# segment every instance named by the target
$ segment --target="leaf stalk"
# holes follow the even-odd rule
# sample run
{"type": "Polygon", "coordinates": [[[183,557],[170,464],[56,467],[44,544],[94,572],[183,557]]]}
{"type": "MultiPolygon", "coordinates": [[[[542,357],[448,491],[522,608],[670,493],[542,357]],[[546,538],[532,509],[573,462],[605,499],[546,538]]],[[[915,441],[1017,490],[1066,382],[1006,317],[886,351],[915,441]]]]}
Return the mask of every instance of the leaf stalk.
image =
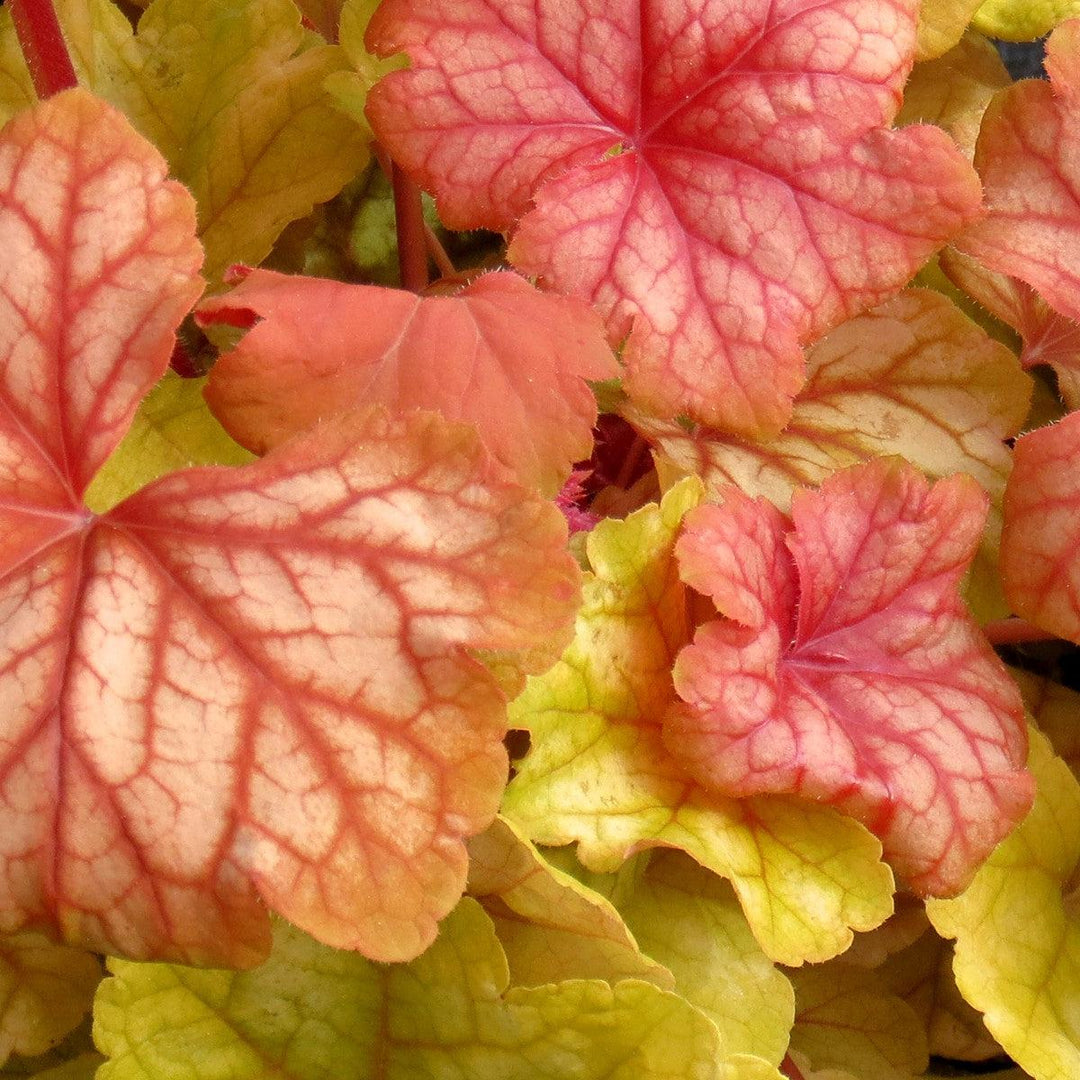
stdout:
{"type": "Polygon", "coordinates": [[[78,85],[77,77],[52,0],[8,0],[18,42],[27,64],[36,93],[41,100],[78,85]]]}

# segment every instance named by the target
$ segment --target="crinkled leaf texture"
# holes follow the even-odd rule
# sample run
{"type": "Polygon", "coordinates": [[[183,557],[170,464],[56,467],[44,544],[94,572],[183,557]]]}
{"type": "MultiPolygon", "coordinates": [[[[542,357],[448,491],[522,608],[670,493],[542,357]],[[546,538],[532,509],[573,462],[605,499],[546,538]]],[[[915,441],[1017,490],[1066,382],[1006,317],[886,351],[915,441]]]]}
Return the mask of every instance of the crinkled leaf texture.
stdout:
{"type": "Polygon", "coordinates": [[[111,107],[75,90],[18,115],[0,137],[0,232],[9,256],[0,272],[0,751],[0,929],[41,926],[103,952],[249,965],[270,945],[266,904],[327,941],[389,960],[417,955],[465,886],[465,839],[491,821],[506,777],[504,698],[494,678],[466,649],[527,649],[562,635],[575,605],[577,581],[559,512],[507,479],[469,430],[427,413],[392,421],[379,411],[340,418],[246,466],[174,472],[96,518],[80,502],[90,478],[123,436],[141,396],[166,369],[177,323],[201,290],[192,200],[166,173],[164,160],[111,107]]]}
{"type": "Polygon", "coordinates": [[[1080,794],[1080,784],[1040,732],[1031,733],[1030,764],[1039,791],[1031,813],[989,858],[967,890],[955,899],[931,901],[926,909],[938,932],[956,940],[954,971],[963,996],[984,1014],[985,1024],[1019,1066],[1039,1080],[1071,1080],[1080,1074],[1080,794]]]}
{"type": "Polygon", "coordinates": [[[880,837],[891,864],[922,894],[954,894],[967,884],[978,865],[1029,808],[1034,790],[1024,767],[1026,732],[1019,692],[962,605],[957,588],[981,533],[986,497],[969,477],[955,476],[930,487],[920,473],[899,459],[881,459],[834,474],[816,491],[796,494],[790,525],[772,505],[730,488],[721,506],[707,505],[692,511],[676,550],[685,582],[712,598],[723,618],[703,625],[675,663],[675,686],[682,700],[664,720],[664,744],[707,789],[738,798],[766,792],[794,793],[829,803],[861,820],[880,837]]]}
{"type": "Polygon", "coordinates": [[[287,1076],[295,1080],[323,1080],[328,1077],[388,1080],[452,1077],[464,1080],[688,1080],[758,1080],[769,1073],[727,1071],[719,1062],[718,1035],[708,1020],[683,999],[642,981],[568,980],[530,989],[509,988],[506,962],[490,921],[475,900],[466,897],[446,920],[433,947],[410,964],[382,967],[355,955],[328,949],[285,923],[275,922],[273,953],[266,964],[250,972],[199,971],[168,965],[110,961],[114,977],[104,984],[95,1006],[97,1038],[110,1059],[98,1074],[101,1080],[172,1080],[181,1074],[206,1080],[261,1080],[268,1076],[287,1076]]]}
{"type": "Polygon", "coordinates": [[[830,809],[800,800],[770,797],[734,801],[704,789],[672,756],[661,739],[661,720],[674,698],[670,669],[677,651],[690,640],[690,593],[679,579],[672,548],[684,513],[700,499],[700,482],[689,479],[668,492],[660,506],[651,503],[624,520],[604,519],[586,538],[589,566],[574,640],[553,669],[533,679],[510,707],[510,723],[531,732],[531,747],[507,789],[502,811],[538,843],[556,846],[576,841],[578,857],[591,871],[612,872],[637,851],[658,846],[680,848],[710,870],[731,880],[755,935],[770,958],[792,964],[829,958],[850,946],[853,929],[868,930],[883,921],[891,911],[892,874],[880,860],[880,845],[863,827],[830,809]]]}
{"type": "Polygon", "coordinates": [[[213,367],[206,398],[227,429],[242,443],[259,453],[324,417],[361,405],[379,401],[395,411],[426,407],[474,424],[490,452],[514,471],[522,483],[555,495],[574,463],[590,454],[597,404],[585,381],[611,378],[619,371],[596,316],[578,301],[543,294],[515,273],[493,273],[480,277],[454,296],[421,297],[399,290],[284,275],[253,270],[229,294],[203,302],[197,315],[201,323],[257,324],[213,367]]]}
{"type": "Polygon", "coordinates": [[[1048,39],[1046,67],[1051,80],[1023,80],[997,94],[985,114],[974,161],[986,191],[987,215],[965,231],[957,241],[957,247],[1002,274],[1014,276],[1034,287],[1057,312],[1080,322],[1080,204],[1076,195],[1080,176],[1080,19],[1061,25],[1048,39]]]}
{"type": "Polygon", "coordinates": [[[1031,41],[1046,34],[1064,20],[1080,14],[1080,4],[1075,0],[985,0],[975,14],[974,25],[986,35],[1009,41],[1031,41]]]}
{"type": "Polygon", "coordinates": [[[666,416],[685,412],[704,422],[746,434],[779,430],[802,379],[801,344],[901,287],[930,253],[977,213],[980,195],[976,177],[944,132],[928,126],[889,131],[914,54],[916,4],[910,0],[655,0],[599,5],[584,1],[388,0],[372,18],[367,42],[379,55],[406,50],[412,67],[389,75],[370,93],[368,114],[380,142],[436,196],[446,224],[464,227],[516,228],[509,252],[514,265],[559,291],[589,298],[605,316],[613,341],[626,337],[627,389],[644,407],[666,416]]]}
{"type": "Polygon", "coordinates": [[[1006,491],[1002,557],[1002,572],[1006,594],[1017,614],[1060,637],[1080,643],[1080,437],[1080,412],[1073,412],[1058,423],[1030,433],[1017,440],[1014,470],[1006,491]]]}
{"type": "Polygon", "coordinates": [[[763,495],[786,513],[796,489],[817,484],[840,468],[883,455],[900,454],[934,479],[966,471],[991,495],[990,513],[968,587],[979,600],[979,615],[990,618],[1007,615],[998,572],[1002,501],[1012,457],[1003,440],[1018,433],[1028,412],[1032,383],[1008,348],[993,340],[941,294],[925,289],[909,289],[869,312],[844,323],[808,352],[808,381],[797,396],[789,425],[775,438],[751,440],[629,413],[628,417],[660,450],[656,466],[665,480],[690,473],[701,476],[713,496],[732,482],[748,495],[763,495]]]}

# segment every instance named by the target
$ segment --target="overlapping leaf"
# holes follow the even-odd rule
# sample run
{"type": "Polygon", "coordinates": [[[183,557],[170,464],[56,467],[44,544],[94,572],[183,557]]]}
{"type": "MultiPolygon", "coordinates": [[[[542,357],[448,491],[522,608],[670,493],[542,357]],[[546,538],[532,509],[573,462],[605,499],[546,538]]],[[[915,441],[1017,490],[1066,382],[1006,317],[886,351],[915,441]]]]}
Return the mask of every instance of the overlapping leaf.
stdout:
{"type": "MultiPolygon", "coordinates": [[[[200,236],[206,250],[205,274],[215,280],[231,262],[261,262],[284,225],[311,212],[312,205],[333,197],[360,169],[367,155],[365,134],[336,109],[322,84],[329,75],[347,68],[345,54],[302,30],[299,12],[291,0],[155,0],[141,17],[135,34],[123,13],[109,0],[60,0],[59,9],[81,84],[111,100],[168,159],[172,174],[190,188],[197,200],[200,236]]],[[[34,100],[24,68],[15,53],[16,70],[4,69],[8,78],[19,79],[28,103],[34,100]]],[[[0,37],[11,40],[9,24],[0,37]]]]}
{"type": "Polygon", "coordinates": [[[1027,672],[1013,669],[1011,673],[1021,689],[1026,707],[1033,717],[1039,729],[1049,740],[1056,754],[1063,759],[1080,780],[1080,695],[1077,691],[1046,678],[1039,677],[1027,672]]]}
{"type": "Polygon", "coordinates": [[[590,564],[575,639],[554,669],[534,679],[510,707],[511,725],[531,731],[531,748],[507,789],[503,811],[541,844],[558,845],[578,841],[578,855],[589,869],[611,873],[633,852],[655,846],[683,848],[700,863],[732,881],[755,935],[771,958],[793,963],[833,956],[851,944],[851,928],[868,929],[880,923],[891,911],[892,882],[876,841],[857,824],[824,807],[787,799],[765,798],[737,801],[711,795],[682,769],[662,743],[661,719],[672,701],[671,663],[690,637],[689,594],[679,580],[673,556],[674,539],[684,513],[698,501],[699,485],[690,480],[669,492],[660,506],[651,504],[622,521],[604,520],[589,534],[586,547],[590,564]]]}
{"type": "Polygon", "coordinates": [[[964,998],[983,1013],[987,1027],[1021,1068],[1040,1080],[1070,1080],[1080,1072],[1080,916],[1077,869],[1080,864],[1080,785],[1064,763],[1055,757],[1044,735],[1032,732],[1029,763],[1037,783],[1037,797],[1031,813],[992,855],[962,896],[928,903],[928,914],[939,932],[956,940],[955,973],[964,998]]]}
{"type": "Polygon", "coordinates": [[[1076,191],[1080,175],[1080,24],[1079,20],[1060,25],[1047,42],[1047,68],[1051,81],[1025,80],[999,93],[986,111],[974,161],[984,184],[988,212],[984,218],[966,230],[957,242],[958,249],[975,257],[995,271],[1027,281],[1058,312],[1074,320],[1080,320],[1080,214],[1076,191]]]}
{"type": "Polygon", "coordinates": [[[980,535],[986,498],[969,477],[940,480],[932,489],[912,467],[894,459],[850,468],[826,480],[817,492],[801,492],[793,501],[791,526],[772,505],[730,488],[722,505],[695,509],[677,549],[682,576],[694,588],[711,596],[723,618],[702,626],[675,664],[675,686],[683,702],[669,711],[664,723],[664,744],[707,789],[738,798],[768,792],[800,794],[830,803],[861,819],[880,837],[892,864],[920,893],[954,894],[1030,805],[1033,786],[1024,768],[1025,730],[1019,693],[959,599],[957,588],[980,535]]]}
{"type": "Polygon", "coordinates": [[[117,113],[79,90],[18,115],[0,139],[0,231],[10,257],[0,272],[0,698],[3,703],[0,928],[39,924],[102,951],[243,964],[261,958],[268,944],[267,903],[328,941],[390,959],[416,955],[465,885],[464,839],[491,821],[505,778],[504,699],[492,676],[465,649],[527,649],[559,638],[575,602],[576,582],[560,514],[506,479],[469,430],[425,413],[394,423],[378,412],[342,418],[246,467],[175,472],[96,518],[79,503],[91,477],[122,437],[144,392],[165,370],[177,323],[200,289],[192,199],[165,175],[166,163],[117,113]]]}
{"type": "Polygon", "coordinates": [[[407,51],[413,66],[388,76],[372,92],[367,113],[381,142],[438,198],[442,216],[451,227],[511,228],[521,217],[509,250],[513,262],[560,291],[586,297],[605,315],[613,341],[626,337],[627,389],[647,408],[667,416],[680,413],[748,435],[782,428],[802,378],[801,344],[898,289],[931,252],[976,214],[980,195],[974,175],[942,132],[928,126],[889,131],[915,45],[915,4],[902,0],[837,0],[706,4],[681,0],[644,0],[595,10],[582,0],[507,8],[494,0],[423,2],[390,0],[372,18],[367,41],[378,54],[407,51]]]}
{"type": "Polygon", "coordinates": [[[111,961],[114,977],[105,984],[96,1004],[97,1038],[110,1059],[98,1074],[101,1080],[174,1080],[180,1068],[205,1080],[260,1080],[269,1075],[315,1080],[331,1076],[395,1080],[442,1076],[474,1080],[544,1080],[603,1077],[613,1080],[758,1080],[759,1074],[723,1070],[718,1060],[717,1034],[707,1020],[682,999],[641,981],[572,980],[531,989],[508,988],[507,966],[490,921],[476,902],[466,897],[444,923],[438,941],[411,964],[382,968],[354,955],[327,949],[283,922],[276,922],[274,948],[268,963],[250,972],[236,973],[111,961]]]}
{"type": "Polygon", "coordinates": [[[744,440],[709,429],[693,429],[631,413],[631,421],[659,447],[662,476],[699,474],[715,496],[729,482],[751,495],[763,495],[786,512],[798,487],[815,485],[842,467],[883,455],[900,454],[936,479],[960,471],[972,474],[992,497],[992,509],[977,559],[974,589],[980,600],[980,614],[990,617],[1005,615],[998,577],[1002,498],[1012,458],[1003,440],[1017,433],[1027,414],[1032,384],[1008,349],[992,340],[944,297],[931,291],[913,289],[842,325],[809,352],[808,381],[795,400],[791,422],[773,439],[744,440]]]}
{"type": "Polygon", "coordinates": [[[254,271],[226,296],[207,301],[200,307],[200,321],[254,325],[237,348],[220,358],[211,375],[206,398],[231,433],[243,444],[260,452],[325,417],[366,403],[384,403],[396,412],[423,407],[475,424],[487,448],[525,483],[555,495],[574,462],[590,454],[597,404],[585,380],[611,378],[618,370],[597,318],[580,302],[542,294],[516,274],[487,274],[453,296],[420,297],[404,291],[254,271]]]}
{"type": "Polygon", "coordinates": [[[1002,571],[1006,595],[1018,615],[1059,636],[1080,643],[1080,499],[1080,413],[1072,413],[1058,424],[1033,431],[1017,441],[1014,470],[1005,496],[1005,524],[1002,543],[1002,571]]]}
{"type": "Polygon", "coordinates": [[[1080,14],[1080,4],[1075,0],[984,0],[974,16],[974,23],[978,29],[989,36],[1009,41],[1032,41],[1046,34],[1062,22],[1080,14]]]}
{"type": "Polygon", "coordinates": [[[917,60],[928,61],[941,56],[957,45],[980,3],[980,0],[922,0],[919,6],[917,49],[917,60]]]}

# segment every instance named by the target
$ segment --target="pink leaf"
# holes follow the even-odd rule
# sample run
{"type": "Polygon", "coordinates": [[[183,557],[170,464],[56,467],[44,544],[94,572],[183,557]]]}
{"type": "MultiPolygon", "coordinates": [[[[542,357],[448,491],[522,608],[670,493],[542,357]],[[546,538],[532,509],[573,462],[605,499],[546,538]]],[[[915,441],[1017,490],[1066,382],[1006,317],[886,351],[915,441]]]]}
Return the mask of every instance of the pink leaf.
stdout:
{"type": "Polygon", "coordinates": [[[960,891],[983,859],[1030,806],[1032,783],[1024,769],[1026,734],[1018,691],[958,599],[958,583],[978,543],[987,499],[972,479],[959,475],[930,486],[913,468],[896,459],[852,467],[826,480],[818,491],[796,494],[791,529],[773,506],[730,489],[721,505],[694,510],[677,551],[686,583],[710,595],[724,618],[705,624],[675,663],[676,688],[683,701],[665,720],[665,742],[700,782],[723,794],[793,793],[830,802],[876,831],[896,868],[922,893],[943,894],[960,891]]]}
{"type": "Polygon", "coordinates": [[[369,116],[380,140],[437,198],[446,222],[460,227],[517,228],[509,250],[515,265],[559,291],[588,298],[605,316],[612,341],[627,336],[628,389],[642,405],[666,416],[684,411],[704,422],[752,435],[781,428],[802,378],[801,344],[899,288],[932,251],[978,212],[979,188],[973,172],[943,132],[925,126],[889,131],[914,50],[916,5],[905,0],[788,0],[784,3],[683,0],[651,0],[607,6],[588,3],[388,0],[372,19],[367,42],[381,54],[408,51],[413,66],[385,78],[369,96],[369,116]]]}
{"type": "Polygon", "coordinates": [[[386,960],[410,959],[426,946],[465,886],[465,840],[490,823],[506,780],[505,699],[495,678],[468,650],[528,650],[563,639],[576,602],[577,570],[565,549],[566,526],[557,510],[510,481],[469,429],[420,412],[395,422],[378,410],[338,417],[244,468],[174,472],[97,518],[78,499],[93,466],[113,449],[142,391],[166,368],[174,328],[199,289],[192,199],[165,178],[164,160],[110,108],[77,90],[24,113],[0,138],[0,236],[14,238],[19,259],[3,275],[0,302],[20,318],[0,320],[0,861],[0,933],[36,926],[98,951],[216,965],[258,963],[269,947],[267,905],[327,942],[386,960]]]}
{"type": "Polygon", "coordinates": [[[574,462],[590,454],[596,402],[584,380],[611,378],[618,370],[597,318],[579,302],[542,294],[514,273],[485,274],[454,296],[419,297],[399,290],[296,277],[255,270],[226,296],[206,301],[199,310],[201,322],[258,323],[214,368],[205,396],[232,436],[258,453],[324,417],[365,403],[380,402],[397,412],[423,407],[475,424],[487,448],[525,483],[555,494],[574,462]]]}
{"type": "Polygon", "coordinates": [[[1013,470],[1005,494],[1005,521],[1002,540],[1002,572],[1006,596],[1017,614],[1054,634],[1080,644],[1080,452],[1080,412],[1073,412],[1056,424],[1032,432],[1017,440],[1013,470]]]}

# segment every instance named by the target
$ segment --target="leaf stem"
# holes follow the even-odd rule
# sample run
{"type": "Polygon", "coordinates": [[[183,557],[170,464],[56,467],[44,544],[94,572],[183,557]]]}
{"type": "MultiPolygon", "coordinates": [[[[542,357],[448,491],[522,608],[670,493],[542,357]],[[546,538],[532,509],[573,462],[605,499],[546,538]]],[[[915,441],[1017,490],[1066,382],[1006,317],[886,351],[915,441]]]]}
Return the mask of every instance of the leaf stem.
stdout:
{"type": "Polygon", "coordinates": [[[428,244],[420,190],[394,162],[391,167],[401,285],[405,289],[419,293],[429,285],[428,262],[428,244]]]}
{"type": "Polygon", "coordinates": [[[78,85],[76,73],[51,0],[7,0],[17,39],[26,62],[38,97],[43,99],[78,85]]]}
{"type": "Polygon", "coordinates": [[[435,232],[425,221],[424,226],[427,249],[441,276],[448,278],[456,276],[457,270],[435,232]]]}
{"type": "Polygon", "coordinates": [[[789,1054],[786,1054],[780,1066],[780,1071],[786,1075],[791,1080],[804,1080],[804,1076],[789,1054]]]}
{"type": "Polygon", "coordinates": [[[1011,617],[989,622],[983,628],[983,633],[991,645],[1007,645],[1058,640],[1056,635],[1042,629],[1018,617],[1011,617]]]}

